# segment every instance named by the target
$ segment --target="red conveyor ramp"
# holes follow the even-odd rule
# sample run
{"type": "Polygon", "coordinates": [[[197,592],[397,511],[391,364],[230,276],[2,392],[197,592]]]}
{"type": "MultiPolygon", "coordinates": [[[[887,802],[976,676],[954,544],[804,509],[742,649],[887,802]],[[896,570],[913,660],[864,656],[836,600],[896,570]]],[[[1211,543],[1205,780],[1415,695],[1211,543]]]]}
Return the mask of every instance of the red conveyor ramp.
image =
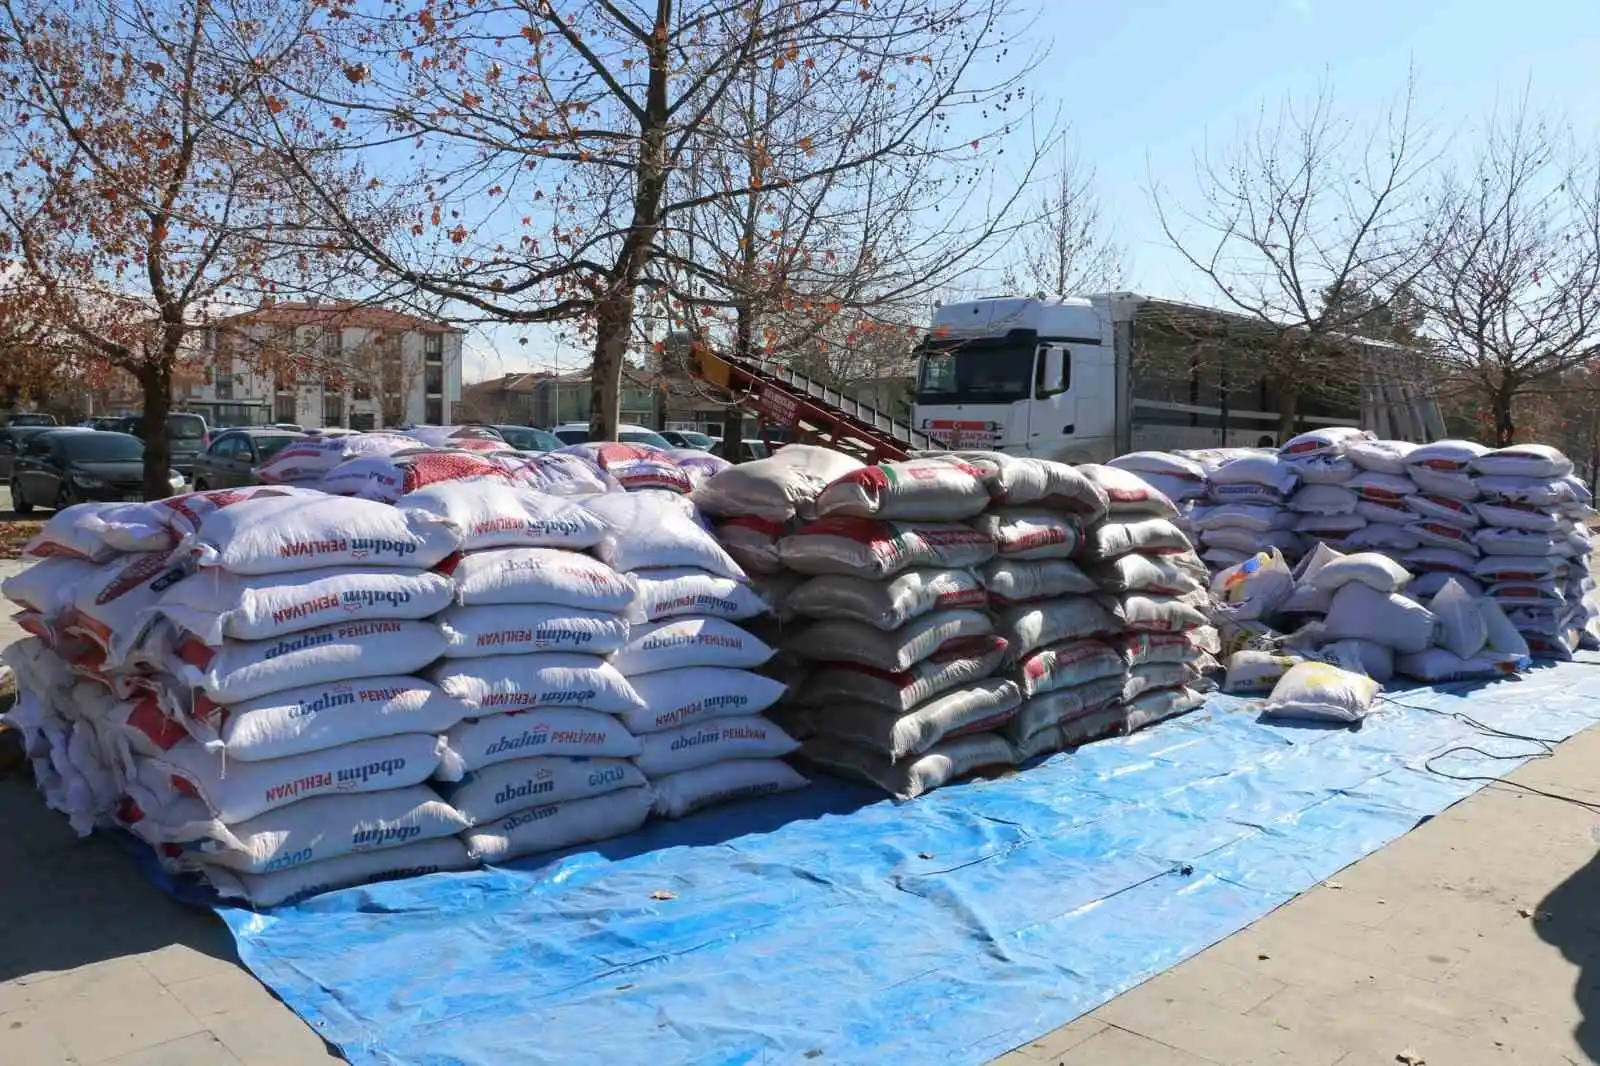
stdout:
{"type": "Polygon", "coordinates": [[[870,462],[901,460],[920,452],[946,449],[909,425],[774,361],[757,358],[738,358],[699,345],[691,352],[690,365],[695,376],[732,394],[737,402],[750,404],[766,424],[786,427],[842,450],[863,453],[870,462]]]}

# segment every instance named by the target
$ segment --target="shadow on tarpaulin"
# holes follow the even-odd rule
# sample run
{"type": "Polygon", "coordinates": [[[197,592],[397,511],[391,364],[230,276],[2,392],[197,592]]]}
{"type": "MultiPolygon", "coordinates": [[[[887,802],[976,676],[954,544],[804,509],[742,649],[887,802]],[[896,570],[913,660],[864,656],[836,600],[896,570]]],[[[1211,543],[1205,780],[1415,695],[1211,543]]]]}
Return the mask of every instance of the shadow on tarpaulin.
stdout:
{"type": "Polygon", "coordinates": [[[854,784],[820,777],[811,789],[712,811],[554,858],[343,890],[263,913],[222,907],[245,965],[354,1063],[502,1066],[509,1064],[979,1063],[1067,1022],[1244,926],[1483,786],[1428,771],[1429,757],[1468,742],[1498,759],[1459,751],[1448,757],[1454,775],[1500,777],[1537,750],[1525,742],[1486,736],[1457,713],[1504,732],[1563,739],[1600,720],[1594,656],[1467,692],[1423,689],[1399,692],[1357,731],[1288,729],[1258,722],[1255,704],[1219,696],[1186,718],[1050,759],[1021,773],[944,789],[909,804],[894,804],[854,784]]]}

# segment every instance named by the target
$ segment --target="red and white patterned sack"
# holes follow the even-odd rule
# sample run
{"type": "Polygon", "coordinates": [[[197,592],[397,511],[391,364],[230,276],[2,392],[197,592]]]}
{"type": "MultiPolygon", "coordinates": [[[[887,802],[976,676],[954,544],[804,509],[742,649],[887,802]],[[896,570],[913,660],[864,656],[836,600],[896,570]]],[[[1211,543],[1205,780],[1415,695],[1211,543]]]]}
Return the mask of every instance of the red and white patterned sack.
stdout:
{"type": "Polygon", "coordinates": [[[427,451],[391,456],[370,456],[349,460],[328,473],[317,485],[324,493],[393,504],[406,494],[440,483],[456,481],[509,483],[512,475],[491,457],[453,450],[449,451],[427,451]]]}
{"type": "Polygon", "coordinates": [[[577,455],[589,461],[615,479],[626,490],[658,489],[683,494],[691,493],[693,487],[689,474],[663,449],[651,445],[608,442],[578,444],[562,449],[563,453],[577,455]]]}
{"type": "Polygon", "coordinates": [[[366,456],[387,456],[418,449],[425,446],[415,438],[396,433],[374,432],[359,434],[324,436],[310,436],[283,448],[258,468],[258,474],[263,481],[272,484],[304,482],[315,483],[344,462],[366,456]]]}
{"type": "Polygon", "coordinates": [[[980,565],[997,554],[992,538],[964,524],[952,523],[885,522],[871,519],[835,516],[806,524],[779,542],[779,554],[787,568],[806,574],[840,574],[884,578],[911,567],[959,568],[980,565]]]}
{"type": "Polygon", "coordinates": [[[989,506],[990,498],[981,470],[953,459],[939,458],[885,463],[847,473],[824,488],[815,501],[818,518],[833,516],[930,521],[954,521],[975,516],[989,506]]]}

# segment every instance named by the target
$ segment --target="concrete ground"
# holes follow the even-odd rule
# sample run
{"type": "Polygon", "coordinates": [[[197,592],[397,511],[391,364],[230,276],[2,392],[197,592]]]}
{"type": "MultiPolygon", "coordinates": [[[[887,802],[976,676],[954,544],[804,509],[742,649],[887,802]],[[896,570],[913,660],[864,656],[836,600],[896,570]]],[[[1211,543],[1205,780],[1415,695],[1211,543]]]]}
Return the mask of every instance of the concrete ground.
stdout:
{"type": "MultiPolygon", "coordinates": [[[[1072,1023],[997,1059],[991,1066],[1364,1066],[1368,1064],[1538,1066],[1600,1062],[1600,805],[1600,742],[1595,729],[1513,775],[1510,781],[1573,797],[1570,803],[1495,784],[1234,936],[1072,1023]]],[[[102,838],[77,839],[24,779],[0,780],[0,1066],[295,1066],[338,1061],[321,1039],[241,967],[225,927],[214,916],[176,903],[141,879],[119,847],[102,838]]],[[[17,632],[0,618],[0,646],[17,632]]],[[[18,565],[0,561],[0,577],[18,565]]]]}

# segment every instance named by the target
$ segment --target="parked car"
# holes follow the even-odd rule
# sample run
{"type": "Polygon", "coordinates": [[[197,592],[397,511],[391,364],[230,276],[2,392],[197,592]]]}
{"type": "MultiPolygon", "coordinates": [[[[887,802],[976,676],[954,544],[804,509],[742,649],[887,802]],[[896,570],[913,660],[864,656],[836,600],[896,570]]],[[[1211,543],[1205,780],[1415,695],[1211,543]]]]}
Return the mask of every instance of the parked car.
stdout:
{"type": "Polygon", "coordinates": [[[687,448],[709,451],[713,444],[714,440],[711,436],[697,431],[683,430],[662,430],[661,435],[676,447],[687,448]]]}
{"type": "MultiPolygon", "coordinates": [[[[84,501],[143,500],[144,442],[130,434],[72,428],[49,430],[31,437],[17,460],[11,483],[12,506],[17,513],[27,513],[37,506],[49,506],[59,509],[84,501]]],[[[183,491],[184,477],[175,470],[169,471],[169,486],[172,493],[183,491]]]]}
{"type": "Polygon", "coordinates": [[[193,470],[194,491],[259,484],[258,472],[260,465],[291,443],[305,438],[306,434],[266,427],[232,429],[221,432],[212,438],[209,448],[195,458],[193,470]]]}
{"type": "Polygon", "coordinates": [[[533,427],[504,424],[495,424],[488,427],[498,432],[503,439],[514,449],[519,451],[544,452],[557,450],[564,446],[563,441],[550,431],[533,427]]]}
{"type": "Polygon", "coordinates": [[[768,458],[772,450],[763,439],[747,438],[741,441],[741,454],[737,457],[732,457],[726,454],[725,440],[715,437],[713,445],[709,450],[715,456],[737,462],[768,458]]]}
{"type": "Polygon", "coordinates": [[[9,416],[6,422],[7,426],[18,427],[29,426],[52,427],[59,425],[57,419],[52,415],[45,413],[20,413],[9,416]]]}
{"type": "Polygon", "coordinates": [[[57,427],[33,425],[35,426],[7,426],[0,429],[0,479],[9,480],[12,475],[16,457],[22,452],[28,439],[40,433],[57,427]]]}
{"type": "Polygon", "coordinates": [[[76,424],[78,428],[83,428],[106,431],[112,431],[115,423],[119,420],[115,417],[90,417],[76,424]]]}
{"type": "MultiPolygon", "coordinates": [[[[619,442],[645,444],[663,448],[673,448],[673,444],[660,434],[645,427],[627,424],[618,425],[616,438],[619,442]]],[[[575,422],[561,425],[553,430],[554,435],[567,445],[589,442],[589,422],[575,422]]]]}
{"type": "Polygon", "coordinates": [[[289,422],[279,422],[265,428],[274,428],[280,430],[295,432],[303,432],[303,428],[300,424],[289,422]]]}
{"type": "MultiPolygon", "coordinates": [[[[209,432],[207,424],[202,416],[191,413],[172,413],[167,418],[170,464],[186,476],[192,474],[196,457],[209,446],[209,432]]],[[[112,431],[129,434],[144,440],[146,436],[143,416],[129,416],[117,420],[112,431]]]]}

